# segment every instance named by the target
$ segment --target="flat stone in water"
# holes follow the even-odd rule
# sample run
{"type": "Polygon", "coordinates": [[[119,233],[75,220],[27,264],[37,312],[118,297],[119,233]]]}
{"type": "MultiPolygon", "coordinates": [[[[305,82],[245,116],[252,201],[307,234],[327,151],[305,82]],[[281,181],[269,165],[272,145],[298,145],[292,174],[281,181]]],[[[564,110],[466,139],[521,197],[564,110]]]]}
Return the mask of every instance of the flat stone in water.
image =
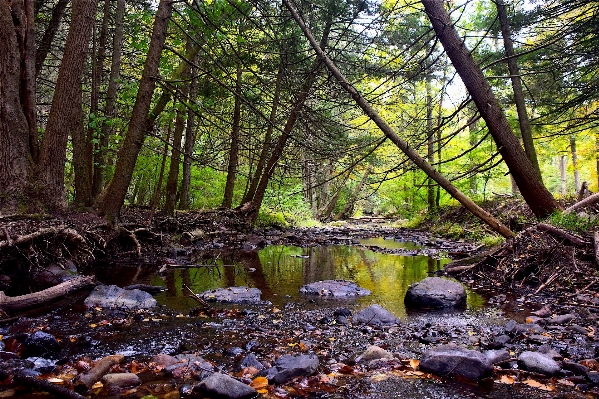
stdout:
{"type": "Polygon", "coordinates": [[[345,280],[324,280],[315,282],[305,285],[300,288],[300,293],[307,295],[313,295],[335,297],[353,297],[371,295],[370,291],[360,287],[353,282],[345,280]]]}
{"type": "Polygon", "coordinates": [[[434,308],[438,309],[443,308],[462,307],[466,307],[466,293],[462,284],[439,277],[428,277],[414,284],[409,287],[404,300],[406,306],[420,308],[434,308]]]}
{"type": "Polygon", "coordinates": [[[148,293],[137,289],[131,290],[126,290],[114,285],[101,285],[96,287],[84,301],[85,306],[89,307],[98,306],[104,308],[151,308],[156,306],[156,300],[148,293]]]}
{"type": "Polygon", "coordinates": [[[217,289],[203,292],[198,295],[207,301],[231,303],[261,303],[261,296],[262,292],[257,288],[250,288],[243,286],[239,286],[237,287],[230,287],[217,289]]]}

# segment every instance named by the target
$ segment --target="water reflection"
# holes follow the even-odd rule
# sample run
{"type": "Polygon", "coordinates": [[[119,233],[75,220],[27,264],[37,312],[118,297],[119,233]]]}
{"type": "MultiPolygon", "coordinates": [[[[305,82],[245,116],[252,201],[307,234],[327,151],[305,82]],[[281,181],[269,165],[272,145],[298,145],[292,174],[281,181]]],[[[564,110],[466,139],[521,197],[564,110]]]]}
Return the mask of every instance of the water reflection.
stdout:
{"type": "MultiPolygon", "coordinates": [[[[344,279],[353,281],[372,292],[371,296],[355,299],[362,304],[379,303],[400,317],[406,317],[406,310],[403,304],[403,299],[409,285],[426,277],[431,273],[440,269],[447,261],[434,259],[427,256],[403,256],[376,253],[372,251],[350,246],[336,246],[305,248],[286,246],[271,246],[257,252],[244,252],[233,254],[228,258],[215,260],[212,265],[203,267],[169,270],[165,279],[155,275],[150,282],[155,285],[166,285],[167,291],[155,297],[159,302],[173,308],[185,311],[196,304],[190,299],[181,294],[182,283],[186,285],[196,292],[230,286],[245,286],[259,288],[262,292],[262,299],[272,301],[277,307],[290,300],[306,300],[299,293],[299,289],[302,285],[316,281],[330,279],[344,279]]],[[[483,300],[477,295],[469,291],[468,307],[482,307],[483,300]]]]}

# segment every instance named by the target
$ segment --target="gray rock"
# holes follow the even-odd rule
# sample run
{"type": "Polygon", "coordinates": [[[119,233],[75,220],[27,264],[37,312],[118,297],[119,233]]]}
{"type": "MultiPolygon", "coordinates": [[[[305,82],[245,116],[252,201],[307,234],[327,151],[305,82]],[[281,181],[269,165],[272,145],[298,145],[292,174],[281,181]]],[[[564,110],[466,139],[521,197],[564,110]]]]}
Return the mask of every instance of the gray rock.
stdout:
{"type": "Polygon", "coordinates": [[[164,369],[165,372],[172,375],[177,375],[183,373],[185,368],[187,369],[195,374],[197,379],[201,380],[209,376],[214,370],[213,365],[199,356],[191,354],[180,354],[174,357],[161,354],[162,360],[164,364],[169,364],[164,369]]]}
{"type": "Polygon", "coordinates": [[[257,288],[250,288],[243,286],[237,287],[230,287],[217,289],[203,292],[198,295],[207,301],[230,303],[261,303],[261,296],[262,292],[257,288]]]}
{"type": "Polygon", "coordinates": [[[493,365],[507,361],[511,359],[511,357],[508,351],[506,350],[500,349],[502,350],[489,350],[482,353],[487,357],[487,358],[492,365],[493,365]]]}
{"type": "Polygon", "coordinates": [[[245,368],[252,367],[258,370],[260,370],[264,369],[264,365],[259,361],[253,353],[250,353],[243,358],[238,365],[238,370],[244,369],[245,368]]]}
{"type": "Polygon", "coordinates": [[[214,373],[193,387],[193,391],[209,397],[236,399],[241,399],[252,398],[258,395],[257,391],[253,388],[223,373],[214,373]]]}
{"type": "Polygon", "coordinates": [[[560,367],[557,362],[547,355],[539,352],[525,351],[518,358],[518,365],[526,370],[543,374],[551,376],[555,374],[560,371],[560,367]]]}
{"type": "Polygon", "coordinates": [[[356,363],[365,363],[369,362],[373,360],[384,359],[392,359],[395,357],[391,353],[375,345],[371,345],[359,356],[355,360],[356,363]]]}
{"type": "Polygon", "coordinates": [[[137,289],[131,290],[126,290],[113,285],[101,285],[95,287],[88,297],[85,299],[84,304],[88,307],[98,306],[104,308],[151,308],[156,306],[156,300],[148,293],[137,289]]]}
{"type": "Polygon", "coordinates": [[[326,280],[315,282],[305,285],[300,288],[300,293],[307,295],[315,295],[339,298],[362,296],[366,296],[371,294],[370,291],[360,287],[353,282],[344,280],[326,280]]]}
{"type": "Polygon", "coordinates": [[[488,358],[480,352],[459,347],[452,345],[444,345],[432,349],[426,352],[421,360],[420,365],[421,370],[443,376],[459,375],[471,379],[480,379],[489,376],[493,371],[493,367],[488,358]]]}
{"type": "Polygon", "coordinates": [[[571,371],[577,375],[586,375],[590,370],[589,368],[579,363],[574,362],[570,361],[563,361],[562,363],[562,367],[563,369],[571,371]]]}
{"type": "Polygon", "coordinates": [[[102,378],[102,382],[106,388],[111,389],[131,387],[141,385],[141,381],[139,377],[135,374],[131,373],[111,373],[103,376],[102,378]]]}
{"type": "Polygon", "coordinates": [[[428,277],[410,286],[404,299],[406,306],[418,308],[442,308],[465,307],[466,303],[466,292],[462,284],[439,277],[428,277]]]}
{"type": "Polygon", "coordinates": [[[51,373],[55,371],[56,369],[56,363],[55,361],[39,357],[33,357],[26,359],[28,360],[32,362],[33,362],[33,369],[41,373],[51,373]]]}
{"type": "Polygon", "coordinates": [[[274,366],[261,372],[260,375],[266,376],[271,383],[278,384],[283,384],[298,376],[308,376],[314,374],[317,370],[319,366],[319,361],[315,354],[292,356],[291,355],[283,356],[276,360],[274,366]]]}
{"type": "Polygon", "coordinates": [[[394,315],[377,304],[373,304],[355,314],[353,318],[353,323],[358,324],[383,325],[401,324],[401,321],[394,315]]]}
{"type": "Polygon", "coordinates": [[[563,314],[565,315],[561,315],[555,316],[547,320],[547,324],[554,325],[564,325],[577,318],[576,315],[572,314],[563,314]]]}
{"type": "Polygon", "coordinates": [[[61,348],[57,340],[53,335],[41,331],[37,331],[26,338],[25,343],[25,349],[22,354],[23,358],[32,357],[47,357],[52,358],[59,354],[61,348]]]}

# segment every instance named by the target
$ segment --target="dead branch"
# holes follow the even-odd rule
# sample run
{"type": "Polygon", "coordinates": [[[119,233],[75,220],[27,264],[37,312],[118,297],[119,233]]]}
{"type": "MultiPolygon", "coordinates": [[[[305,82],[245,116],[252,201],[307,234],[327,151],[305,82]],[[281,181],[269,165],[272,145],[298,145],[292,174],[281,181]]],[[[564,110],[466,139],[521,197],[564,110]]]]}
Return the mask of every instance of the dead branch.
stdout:
{"type": "Polygon", "coordinates": [[[103,357],[89,372],[80,375],[74,380],[75,390],[81,393],[87,393],[93,386],[97,382],[115,365],[120,363],[124,360],[124,356],[120,354],[103,357]]]}
{"type": "Polygon", "coordinates": [[[205,307],[209,307],[209,304],[191,290],[187,285],[183,284],[183,288],[185,295],[195,300],[203,306],[205,307]]]}
{"type": "Polygon", "coordinates": [[[17,237],[17,238],[11,241],[10,239],[0,243],[0,248],[8,247],[14,245],[21,245],[26,244],[38,238],[43,237],[50,236],[57,233],[57,229],[53,227],[47,228],[39,230],[33,233],[17,237]]]}
{"type": "Polygon", "coordinates": [[[41,291],[30,294],[12,297],[6,296],[3,291],[0,291],[0,309],[7,311],[20,311],[35,307],[52,301],[65,296],[71,293],[86,287],[91,286],[96,284],[94,276],[80,276],[75,278],[41,291]]]}
{"type": "Polygon", "coordinates": [[[540,223],[536,225],[537,230],[547,232],[556,237],[560,238],[569,243],[573,245],[582,246],[590,245],[589,243],[580,237],[572,234],[566,231],[550,225],[544,223],[540,223]]]}
{"type": "Polygon", "coordinates": [[[596,203],[599,202],[599,193],[596,193],[582,200],[567,208],[562,212],[565,214],[569,214],[576,210],[596,203]]]}
{"type": "Polygon", "coordinates": [[[27,387],[32,387],[39,391],[50,393],[58,397],[68,399],[87,399],[87,398],[71,390],[44,380],[18,373],[11,374],[11,373],[5,370],[0,370],[0,378],[4,379],[12,377],[14,381],[27,387]]]}

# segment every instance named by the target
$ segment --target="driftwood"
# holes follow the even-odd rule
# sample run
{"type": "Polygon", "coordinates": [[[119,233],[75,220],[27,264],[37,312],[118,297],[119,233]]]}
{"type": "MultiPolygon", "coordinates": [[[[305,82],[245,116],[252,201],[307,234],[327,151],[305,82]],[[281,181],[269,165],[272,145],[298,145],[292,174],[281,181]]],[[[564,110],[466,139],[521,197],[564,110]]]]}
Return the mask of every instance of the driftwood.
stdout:
{"type": "Polygon", "coordinates": [[[596,193],[582,200],[567,208],[563,211],[564,214],[568,214],[573,212],[574,211],[579,209],[596,203],[599,202],[599,193],[596,193]]]}
{"type": "Polygon", "coordinates": [[[76,392],[87,393],[92,388],[94,384],[100,380],[113,366],[120,363],[124,360],[124,356],[120,354],[103,357],[88,373],[79,375],[74,382],[76,392]]]}
{"type": "Polygon", "coordinates": [[[80,276],[44,290],[30,294],[12,297],[6,296],[3,291],[0,291],[0,309],[7,311],[17,311],[29,309],[52,301],[65,296],[80,289],[90,286],[95,285],[95,278],[92,276],[80,276]]]}
{"type": "Polygon", "coordinates": [[[590,244],[580,237],[572,234],[566,231],[550,225],[544,223],[540,223],[536,225],[536,230],[547,232],[556,237],[560,238],[569,243],[578,246],[585,246],[590,244]]]}
{"type": "Polygon", "coordinates": [[[5,370],[0,370],[0,379],[4,379],[12,377],[14,381],[27,387],[34,388],[39,391],[47,392],[56,396],[56,397],[68,399],[87,399],[86,397],[79,394],[78,393],[66,388],[44,380],[18,373],[11,374],[11,373],[5,370]]]}

